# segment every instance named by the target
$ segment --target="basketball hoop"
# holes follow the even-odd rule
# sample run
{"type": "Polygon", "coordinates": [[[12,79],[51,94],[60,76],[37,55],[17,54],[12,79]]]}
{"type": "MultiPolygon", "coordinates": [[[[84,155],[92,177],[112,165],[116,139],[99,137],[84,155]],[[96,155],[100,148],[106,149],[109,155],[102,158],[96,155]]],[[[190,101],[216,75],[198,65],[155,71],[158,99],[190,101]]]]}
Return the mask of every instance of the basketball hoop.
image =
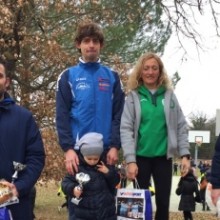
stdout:
{"type": "Polygon", "coordinates": [[[195,138],[195,142],[197,146],[201,146],[203,139],[203,137],[201,136],[196,136],[195,138]]]}
{"type": "Polygon", "coordinates": [[[201,146],[202,142],[200,141],[196,141],[196,145],[199,146],[201,146]]]}

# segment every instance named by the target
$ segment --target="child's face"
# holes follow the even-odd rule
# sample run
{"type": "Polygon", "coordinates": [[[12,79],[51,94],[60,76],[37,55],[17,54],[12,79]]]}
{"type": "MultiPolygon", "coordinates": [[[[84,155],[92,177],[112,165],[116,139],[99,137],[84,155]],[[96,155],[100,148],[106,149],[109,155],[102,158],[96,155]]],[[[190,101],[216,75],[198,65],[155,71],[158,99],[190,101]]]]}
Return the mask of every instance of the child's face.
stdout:
{"type": "Polygon", "coordinates": [[[99,161],[100,157],[101,156],[94,155],[90,155],[92,156],[84,156],[84,159],[87,163],[88,164],[92,166],[96,165],[99,161]]]}

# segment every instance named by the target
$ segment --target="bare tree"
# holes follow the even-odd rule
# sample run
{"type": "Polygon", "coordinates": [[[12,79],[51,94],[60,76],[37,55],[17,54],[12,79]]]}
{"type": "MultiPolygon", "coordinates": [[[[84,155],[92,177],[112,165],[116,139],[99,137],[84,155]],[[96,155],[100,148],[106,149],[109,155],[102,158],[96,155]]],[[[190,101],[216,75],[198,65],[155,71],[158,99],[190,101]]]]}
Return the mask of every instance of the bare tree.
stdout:
{"type": "Polygon", "coordinates": [[[187,51],[183,42],[183,38],[193,42],[198,52],[205,49],[202,40],[201,32],[198,30],[199,20],[198,18],[205,16],[210,19],[210,23],[212,23],[215,30],[216,36],[218,37],[220,36],[219,29],[219,25],[220,19],[219,21],[220,0],[175,0],[171,1],[167,0],[155,0],[155,3],[159,5],[163,11],[165,15],[165,20],[168,20],[172,25],[173,34],[175,34],[178,40],[181,49],[182,49],[186,55],[187,51]]]}

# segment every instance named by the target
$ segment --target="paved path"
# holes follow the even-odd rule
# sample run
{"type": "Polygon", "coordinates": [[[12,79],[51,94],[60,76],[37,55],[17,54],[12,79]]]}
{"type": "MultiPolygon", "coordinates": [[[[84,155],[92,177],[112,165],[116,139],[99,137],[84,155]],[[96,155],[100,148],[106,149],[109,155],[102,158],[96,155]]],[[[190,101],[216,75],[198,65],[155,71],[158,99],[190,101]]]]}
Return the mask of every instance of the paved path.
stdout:
{"type": "MultiPolygon", "coordinates": [[[[172,183],[172,188],[170,200],[170,211],[173,212],[178,212],[178,207],[180,199],[180,196],[177,196],[175,192],[176,189],[179,181],[180,176],[173,176],[172,183]]],[[[202,205],[198,203],[196,205],[196,212],[202,212],[202,205]]],[[[154,212],[155,210],[155,204],[154,199],[155,201],[155,196],[153,196],[152,199],[153,207],[154,212]]],[[[215,211],[210,211],[213,213],[215,213],[215,211]]]]}

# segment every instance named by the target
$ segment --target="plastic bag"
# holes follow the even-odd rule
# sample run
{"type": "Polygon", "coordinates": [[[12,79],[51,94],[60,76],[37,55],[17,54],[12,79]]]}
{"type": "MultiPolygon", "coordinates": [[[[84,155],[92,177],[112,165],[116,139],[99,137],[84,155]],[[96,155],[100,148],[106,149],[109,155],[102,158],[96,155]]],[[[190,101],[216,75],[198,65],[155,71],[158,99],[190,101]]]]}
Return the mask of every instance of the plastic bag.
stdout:
{"type": "Polygon", "coordinates": [[[2,207],[4,208],[0,208],[0,220],[13,220],[10,212],[6,207],[2,207]]]}

